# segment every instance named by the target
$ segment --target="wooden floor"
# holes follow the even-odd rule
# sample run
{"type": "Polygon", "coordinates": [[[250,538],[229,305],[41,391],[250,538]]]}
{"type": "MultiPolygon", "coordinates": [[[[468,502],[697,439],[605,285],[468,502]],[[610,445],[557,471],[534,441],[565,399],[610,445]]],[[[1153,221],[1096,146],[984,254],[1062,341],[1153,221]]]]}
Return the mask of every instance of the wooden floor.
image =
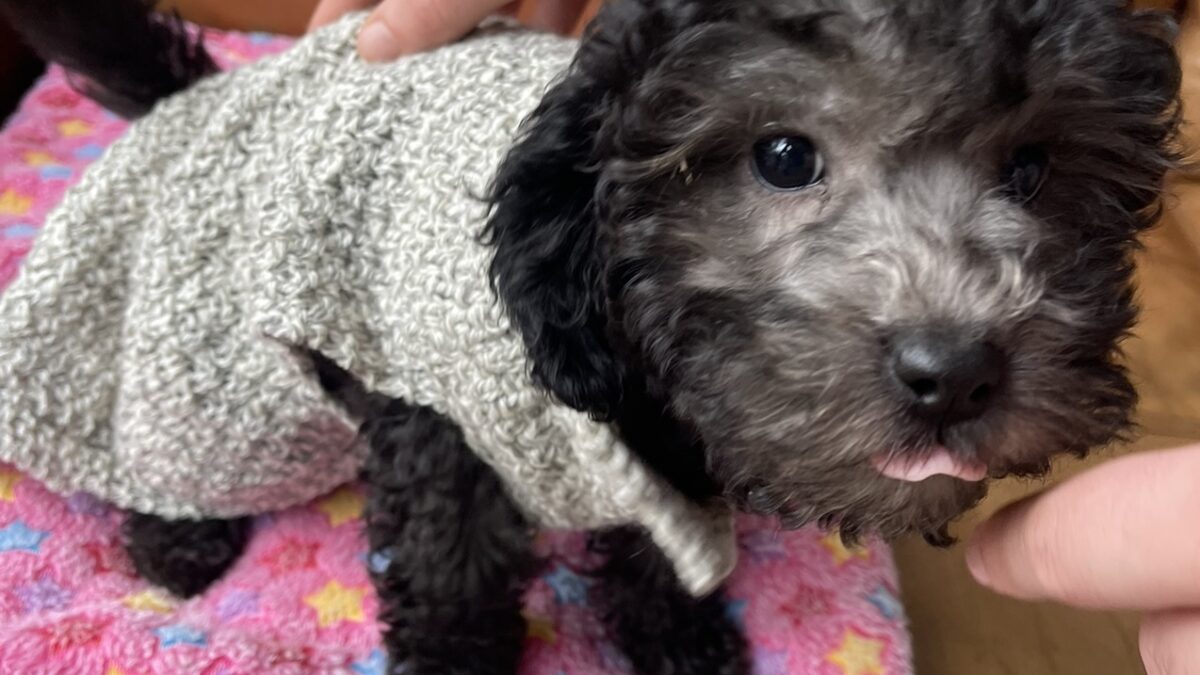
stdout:
{"type": "MultiPolygon", "coordinates": [[[[934,551],[918,540],[899,542],[895,549],[913,632],[917,675],[1135,675],[1143,672],[1137,650],[1137,620],[1136,616],[1081,612],[1053,606],[1027,604],[1000,598],[975,585],[966,571],[961,545],[949,551],[934,551]]],[[[1143,399],[1139,416],[1144,435],[1130,447],[1114,449],[1107,454],[1171,447],[1200,439],[1200,220],[1169,215],[1163,225],[1150,236],[1142,258],[1140,283],[1144,317],[1137,336],[1126,347],[1143,399]]],[[[1003,504],[1045,485],[1005,482],[997,486],[982,506],[963,521],[956,532],[965,539],[980,520],[1003,504]]],[[[1058,480],[1083,468],[1079,462],[1061,464],[1050,481],[1058,480]]],[[[1087,462],[1103,461],[1103,455],[1087,462]]]]}

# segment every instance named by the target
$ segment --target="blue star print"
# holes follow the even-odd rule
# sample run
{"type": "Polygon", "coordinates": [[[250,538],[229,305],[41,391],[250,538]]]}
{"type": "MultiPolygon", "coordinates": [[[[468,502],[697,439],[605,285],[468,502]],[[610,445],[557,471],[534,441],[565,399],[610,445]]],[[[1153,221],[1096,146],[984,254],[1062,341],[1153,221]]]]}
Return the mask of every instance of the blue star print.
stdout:
{"type": "Polygon", "coordinates": [[[384,675],[385,671],[385,657],[383,651],[379,649],[374,649],[366,659],[352,664],[352,670],[359,675],[384,675]]]}
{"type": "Polygon", "coordinates": [[[0,530],[0,552],[13,551],[39,552],[40,544],[49,536],[48,532],[31,529],[23,522],[18,520],[0,530]]]}
{"type": "Polygon", "coordinates": [[[202,646],[206,644],[205,634],[197,629],[184,625],[171,625],[161,627],[154,630],[155,635],[159,638],[160,643],[163,648],[168,648],[180,645],[202,646]]]}
{"type": "Polygon", "coordinates": [[[587,606],[588,584],[584,579],[562,565],[557,565],[553,572],[544,577],[545,581],[553,589],[557,604],[587,606]]]}
{"type": "Polygon", "coordinates": [[[29,239],[34,237],[37,233],[39,229],[31,224],[23,223],[16,223],[0,228],[0,236],[12,239],[29,239]]]}
{"type": "Polygon", "coordinates": [[[879,611],[882,616],[888,619],[893,620],[897,619],[902,613],[902,606],[898,600],[888,589],[883,586],[879,586],[876,590],[867,596],[867,600],[879,611]]]}
{"type": "Polygon", "coordinates": [[[102,146],[95,144],[87,144],[77,149],[74,153],[77,158],[84,159],[95,159],[99,157],[103,154],[104,150],[102,146]]]}
{"type": "Polygon", "coordinates": [[[382,574],[390,567],[392,560],[391,556],[388,552],[382,551],[376,551],[369,554],[366,561],[368,565],[368,569],[375,574],[382,574]]]}
{"type": "Polygon", "coordinates": [[[744,617],[747,606],[747,602],[744,598],[727,601],[726,610],[726,616],[740,629],[744,629],[744,617]]]}
{"type": "Polygon", "coordinates": [[[49,165],[41,168],[40,173],[41,177],[46,180],[64,180],[71,177],[72,172],[69,167],[57,165],[49,165]]]}

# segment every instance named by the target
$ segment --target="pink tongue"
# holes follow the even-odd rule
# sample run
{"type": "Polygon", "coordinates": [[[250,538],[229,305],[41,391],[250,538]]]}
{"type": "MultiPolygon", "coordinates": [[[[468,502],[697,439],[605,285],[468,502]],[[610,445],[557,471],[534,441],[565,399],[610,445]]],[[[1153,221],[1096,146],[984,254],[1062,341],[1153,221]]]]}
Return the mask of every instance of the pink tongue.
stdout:
{"type": "Polygon", "coordinates": [[[890,457],[885,453],[872,458],[873,465],[884,475],[892,479],[909,482],[919,482],[936,475],[946,475],[970,482],[975,482],[985,479],[987,472],[987,466],[981,462],[962,459],[943,447],[936,447],[931,453],[914,456],[903,455],[890,457]]]}

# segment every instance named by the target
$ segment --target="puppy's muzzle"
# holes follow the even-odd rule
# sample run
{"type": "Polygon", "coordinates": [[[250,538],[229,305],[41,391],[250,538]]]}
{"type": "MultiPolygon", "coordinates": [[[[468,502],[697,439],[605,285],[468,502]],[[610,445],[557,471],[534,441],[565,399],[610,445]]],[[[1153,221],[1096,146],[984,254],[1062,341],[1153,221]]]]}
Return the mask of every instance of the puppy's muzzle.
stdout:
{"type": "Polygon", "coordinates": [[[984,414],[995,400],[1003,383],[1006,366],[1004,353],[988,341],[976,339],[960,331],[929,329],[919,329],[902,333],[892,344],[890,367],[915,417],[941,429],[978,418],[984,414]]]}

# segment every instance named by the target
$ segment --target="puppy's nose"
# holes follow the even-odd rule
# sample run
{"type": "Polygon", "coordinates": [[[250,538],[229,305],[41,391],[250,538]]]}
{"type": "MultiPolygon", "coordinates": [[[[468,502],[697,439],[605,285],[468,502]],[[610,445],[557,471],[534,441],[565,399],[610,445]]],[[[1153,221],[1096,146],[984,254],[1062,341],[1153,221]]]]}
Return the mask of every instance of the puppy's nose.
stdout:
{"type": "Polygon", "coordinates": [[[932,422],[948,425],[980,417],[994,399],[1003,381],[1005,362],[1004,354],[990,343],[974,340],[950,331],[916,330],[900,335],[893,344],[891,367],[896,377],[910,395],[913,407],[918,415],[932,422]]]}

